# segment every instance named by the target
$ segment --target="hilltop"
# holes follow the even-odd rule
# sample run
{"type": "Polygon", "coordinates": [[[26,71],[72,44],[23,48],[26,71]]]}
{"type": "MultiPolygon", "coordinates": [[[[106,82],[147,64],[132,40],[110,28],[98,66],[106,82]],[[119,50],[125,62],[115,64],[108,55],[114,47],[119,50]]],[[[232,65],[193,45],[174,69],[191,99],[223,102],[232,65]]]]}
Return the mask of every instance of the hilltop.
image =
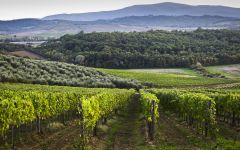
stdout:
{"type": "Polygon", "coordinates": [[[240,14],[240,8],[236,8],[221,6],[217,6],[203,5],[195,6],[183,4],[167,2],[165,3],[152,4],[144,5],[136,5],[117,10],[110,11],[94,12],[86,13],[64,14],[60,14],[49,16],[44,17],[43,19],[46,20],[61,20],[82,21],[92,21],[102,19],[106,19],[106,20],[123,17],[130,16],[139,16],[156,15],[177,16],[187,15],[200,16],[207,15],[218,16],[231,17],[235,17],[239,18],[240,14]]]}

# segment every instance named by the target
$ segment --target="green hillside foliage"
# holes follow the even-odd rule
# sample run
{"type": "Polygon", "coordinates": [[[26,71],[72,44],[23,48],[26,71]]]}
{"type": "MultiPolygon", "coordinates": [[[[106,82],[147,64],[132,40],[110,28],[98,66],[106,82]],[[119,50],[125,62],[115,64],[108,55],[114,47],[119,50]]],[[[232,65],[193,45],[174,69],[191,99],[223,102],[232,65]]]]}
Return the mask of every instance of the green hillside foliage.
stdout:
{"type": "Polygon", "coordinates": [[[89,66],[107,68],[140,68],[185,67],[199,62],[205,66],[213,65],[228,64],[240,63],[240,31],[226,30],[207,30],[199,29],[192,32],[174,31],[170,32],[166,31],[158,31],[138,32],[122,33],[118,32],[108,33],[84,33],[82,32],[76,35],[66,35],[56,40],[52,40],[43,45],[39,48],[36,51],[41,53],[52,60],[63,61],[75,63],[79,63],[76,59],[79,55],[83,58],[80,63],[89,66]]]}
{"type": "Polygon", "coordinates": [[[4,43],[1,43],[0,41],[0,53],[12,52],[22,50],[31,50],[33,49],[29,46],[18,44],[6,43],[8,42],[4,43]]]}

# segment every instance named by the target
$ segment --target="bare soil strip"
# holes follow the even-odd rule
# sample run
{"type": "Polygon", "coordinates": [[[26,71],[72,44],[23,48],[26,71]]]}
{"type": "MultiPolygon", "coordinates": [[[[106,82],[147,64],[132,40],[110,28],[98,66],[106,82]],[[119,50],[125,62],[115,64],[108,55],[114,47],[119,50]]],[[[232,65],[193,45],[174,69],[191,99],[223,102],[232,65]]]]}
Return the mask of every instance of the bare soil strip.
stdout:
{"type": "Polygon", "coordinates": [[[42,135],[44,136],[35,135],[35,136],[37,143],[33,144],[32,146],[24,145],[20,148],[18,149],[21,150],[56,150],[54,149],[58,150],[62,149],[69,144],[71,144],[72,140],[78,136],[79,134],[77,125],[68,125],[70,126],[65,126],[67,127],[54,133],[49,135],[42,135]]]}

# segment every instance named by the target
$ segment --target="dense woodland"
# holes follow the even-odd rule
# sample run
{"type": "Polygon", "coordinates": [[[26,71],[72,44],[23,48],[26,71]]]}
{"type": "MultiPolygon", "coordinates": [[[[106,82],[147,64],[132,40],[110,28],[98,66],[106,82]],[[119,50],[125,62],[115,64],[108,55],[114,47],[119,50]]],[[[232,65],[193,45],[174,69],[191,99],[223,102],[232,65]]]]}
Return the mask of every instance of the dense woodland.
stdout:
{"type": "Polygon", "coordinates": [[[192,32],[174,31],[170,32],[166,31],[131,32],[129,33],[116,32],[110,33],[84,33],[82,32],[76,35],[66,35],[56,40],[48,41],[35,51],[53,60],[82,64],[88,66],[110,68],[127,68],[172,67],[187,67],[200,61],[204,65],[216,65],[236,63],[240,63],[240,31],[226,30],[207,30],[199,29],[192,32]]]}
{"type": "Polygon", "coordinates": [[[174,31],[170,32],[166,31],[131,32],[129,33],[120,32],[106,33],[105,32],[99,33],[95,32],[91,33],[85,33],[81,32],[76,35],[67,35],[55,40],[50,40],[39,47],[35,48],[28,46],[6,43],[0,43],[0,52],[4,53],[9,52],[23,50],[32,51],[46,57],[50,60],[68,62],[92,67],[115,68],[144,68],[177,67],[188,67],[199,62],[205,66],[212,65],[220,65],[225,64],[240,63],[240,31],[226,30],[207,30],[199,29],[192,32],[174,31]]]}
{"type": "Polygon", "coordinates": [[[24,50],[31,51],[33,48],[31,46],[19,44],[14,44],[7,42],[5,42],[1,43],[0,41],[0,52],[3,53],[18,51],[24,50]]]}
{"type": "Polygon", "coordinates": [[[28,83],[37,84],[60,85],[70,86],[91,87],[103,87],[112,88],[116,87],[121,88],[138,88],[142,86],[137,81],[126,79],[121,78],[108,75],[94,69],[71,64],[56,62],[47,61],[41,60],[35,60],[20,58],[12,56],[0,55],[0,82],[11,82],[28,83]]]}

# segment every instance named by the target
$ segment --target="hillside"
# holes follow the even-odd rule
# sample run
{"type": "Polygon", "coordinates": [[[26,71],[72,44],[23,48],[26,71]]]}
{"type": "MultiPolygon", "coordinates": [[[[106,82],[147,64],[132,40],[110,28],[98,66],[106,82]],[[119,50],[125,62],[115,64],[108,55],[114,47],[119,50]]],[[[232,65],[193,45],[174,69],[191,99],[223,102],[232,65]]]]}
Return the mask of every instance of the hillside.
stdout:
{"type": "Polygon", "coordinates": [[[60,14],[49,16],[42,18],[45,20],[61,20],[82,21],[92,21],[102,19],[111,19],[129,16],[137,16],[158,15],[176,16],[187,15],[200,16],[207,15],[231,17],[238,17],[239,19],[240,14],[240,10],[239,8],[235,8],[220,6],[213,6],[203,5],[195,6],[182,4],[165,2],[167,3],[152,4],[148,5],[138,5],[132,6],[117,10],[112,11],[92,12],[88,13],[64,14],[60,14]]]}
{"type": "Polygon", "coordinates": [[[33,52],[32,49],[33,48],[29,45],[19,44],[10,43],[6,42],[1,43],[0,41],[0,54],[4,54],[16,56],[28,58],[35,59],[44,59],[44,57],[42,57],[42,56],[38,54],[33,52]]]}
{"type": "Polygon", "coordinates": [[[165,16],[161,15],[157,16],[149,15],[151,16],[134,16],[119,18],[108,21],[106,22],[108,22],[125,25],[138,26],[143,26],[151,28],[157,27],[162,27],[183,28],[200,27],[211,28],[215,27],[222,28],[231,28],[235,27],[239,25],[240,27],[240,19],[236,18],[227,17],[215,16],[206,16],[208,15],[202,16],[191,16],[187,15],[183,16],[165,16]]]}
{"type": "Polygon", "coordinates": [[[127,69],[123,70],[117,69],[97,69],[100,71],[105,72],[112,75],[130,79],[135,79],[142,82],[143,83],[147,83],[150,85],[154,85],[155,87],[162,88],[170,88],[175,87],[173,88],[190,87],[214,87],[218,85],[221,86],[233,85],[234,87],[234,84],[239,85],[240,85],[239,81],[240,81],[235,78],[230,79],[212,78],[203,77],[192,70],[188,69],[127,69]],[[172,70],[177,72],[171,72],[171,70],[172,70]],[[166,71],[164,72],[158,72],[160,71],[166,71]]]}
{"type": "Polygon", "coordinates": [[[48,21],[37,19],[18,19],[20,20],[0,21],[0,34],[7,35],[27,36],[33,36],[52,37],[57,37],[66,33],[76,33],[82,30],[80,26],[82,24],[81,23],[69,21],[63,21],[59,20],[53,21],[48,21]]]}
{"type": "Polygon", "coordinates": [[[88,66],[106,68],[160,68],[183,67],[187,67],[200,61],[204,66],[226,64],[240,63],[240,31],[222,30],[205,30],[199,29],[193,32],[171,31],[173,32],[161,31],[135,32],[125,33],[116,32],[112,33],[81,33],[74,35],[66,35],[58,39],[49,41],[38,48],[35,51],[53,60],[70,62],[75,63],[79,63],[77,57],[82,58],[81,64],[88,66]]]}
{"type": "Polygon", "coordinates": [[[29,46],[24,45],[20,44],[14,44],[5,42],[4,44],[4,42],[0,42],[0,53],[5,53],[17,51],[21,51],[26,50],[26,51],[31,50],[31,47],[29,46]]]}
{"type": "Polygon", "coordinates": [[[147,4],[151,1],[121,1],[109,0],[103,1],[51,0],[34,1],[26,0],[1,2],[0,9],[0,18],[6,21],[0,21],[0,150],[240,150],[240,4],[237,0],[221,1],[176,1],[194,5],[167,2],[156,4],[147,4]],[[56,14],[64,12],[70,13],[78,11],[87,13],[65,14],[56,14]],[[117,10],[116,9],[129,4],[135,5],[117,10]],[[86,10],[97,11],[106,9],[112,11],[90,12],[86,10]],[[6,20],[12,18],[23,18],[14,20],[6,20]],[[225,6],[235,6],[239,8],[225,6]]]}
{"type": "Polygon", "coordinates": [[[92,68],[88,68],[71,64],[56,62],[47,61],[39,60],[35,60],[20,58],[12,56],[0,55],[0,82],[29,83],[37,84],[58,85],[72,86],[87,87],[100,87],[115,88],[113,87],[122,88],[136,88],[141,86],[137,81],[125,79],[108,75],[92,68]]]}
{"type": "Polygon", "coordinates": [[[29,19],[25,19],[6,21],[0,21],[0,34],[8,35],[27,36],[55,37],[59,37],[65,34],[75,34],[81,31],[88,32],[95,32],[93,31],[102,32],[106,32],[121,31],[125,32],[136,31],[146,31],[152,29],[175,30],[191,30],[195,29],[199,27],[208,28],[217,28],[238,29],[240,26],[240,19],[238,18],[227,17],[215,16],[191,16],[187,15],[183,16],[162,16],[164,15],[157,16],[149,15],[147,16],[130,16],[121,18],[117,18],[110,20],[84,21],[77,21],[55,20],[49,20],[29,19]]]}

